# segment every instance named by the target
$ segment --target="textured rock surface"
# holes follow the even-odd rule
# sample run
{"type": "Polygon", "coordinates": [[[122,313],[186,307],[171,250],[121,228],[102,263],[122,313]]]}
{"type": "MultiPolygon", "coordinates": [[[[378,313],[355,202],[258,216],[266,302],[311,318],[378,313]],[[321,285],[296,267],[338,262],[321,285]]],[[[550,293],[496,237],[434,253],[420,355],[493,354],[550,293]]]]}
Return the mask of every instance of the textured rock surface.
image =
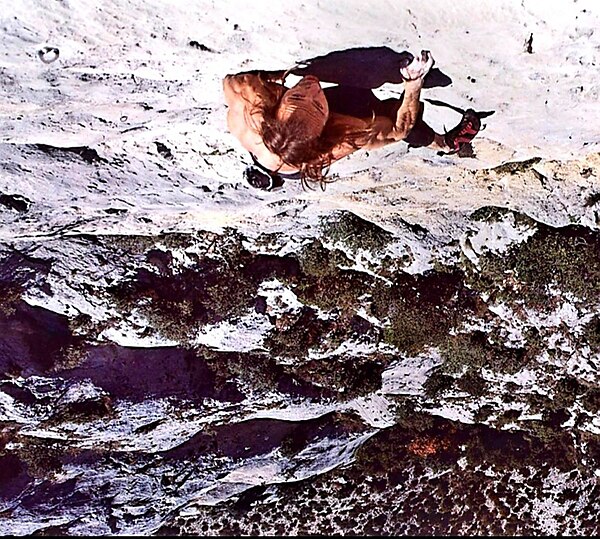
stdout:
{"type": "MultiPolygon", "coordinates": [[[[199,2],[190,8],[148,2],[68,3],[21,2],[2,15],[0,95],[0,532],[13,535],[402,534],[421,535],[598,534],[600,458],[600,161],[598,131],[598,8],[591,2],[562,2],[559,9],[541,12],[535,3],[473,3],[470,9],[412,2],[367,7],[357,3],[256,4],[251,11],[234,3],[199,2]],[[240,180],[246,158],[226,132],[219,85],[222,74],[252,67],[279,67],[338,48],[380,44],[417,50],[422,42],[452,76],[454,85],[427,95],[495,112],[469,158],[398,147],[357,154],[333,167],[339,179],[323,192],[304,192],[294,183],[272,193],[255,192],[240,180]],[[48,64],[36,54],[44,46],[59,48],[59,58],[48,64]],[[531,33],[533,53],[522,46],[531,33]]],[[[428,107],[439,123],[454,121],[446,108],[428,107]]]]}

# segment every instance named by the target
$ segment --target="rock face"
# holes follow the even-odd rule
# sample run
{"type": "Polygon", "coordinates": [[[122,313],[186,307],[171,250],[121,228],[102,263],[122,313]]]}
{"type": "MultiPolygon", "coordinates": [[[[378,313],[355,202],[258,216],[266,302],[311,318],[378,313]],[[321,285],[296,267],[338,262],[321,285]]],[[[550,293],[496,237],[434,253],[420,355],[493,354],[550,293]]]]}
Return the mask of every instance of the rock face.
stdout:
{"type": "MultiPolygon", "coordinates": [[[[598,7],[566,2],[561,22],[525,3],[479,3],[469,16],[484,19],[499,32],[524,32],[525,47],[493,44],[473,60],[471,75],[453,74],[463,107],[484,96],[471,88],[486,80],[496,113],[468,156],[440,156],[426,149],[387,148],[353,155],[331,169],[337,180],[323,192],[306,192],[292,182],[271,193],[255,192],[241,181],[244,157],[225,133],[219,85],[221,75],[247,67],[248,57],[263,51],[268,68],[324,53],[319,32],[306,32],[299,50],[289,37],[325,18],[338,25],[342,46],[352,46],[354,13],[334,2],[325,7],[304,6],[303,17],[260,1],[242,20],[236,5],[200,3],[189,10],[111,1],[101,8],[82,0],[77,8],[18,5],[4,20],[3,48],[15,55],[0,65],[0,85],[4,98],[0,127],[0,531],[8,535],[239,535],[246,534],[489,535],[592,535],[600,533],[600,163],[596,82],[586,69],[596,63],[598,7]],[[539,80],[554,80],[553,56],[564,72],[578,74],[583,90],[572,93],[561,78],[548,98],[546,130],[542,130],[539,80]],[[292,32],[277,52],[257,35],[269,14],[274,34],[292,32]],[[498,86],[498,70],[511,64],[527,90],[498,86]],[[561,139],[558,124],[571,135],[570,112],[576,106],[590,116],[579,132],[561,139]],[[510,107],[525,107],[516,96],[529,89],[531,126],[510,107]],[[43,40],[61,53],[48,62],[37,55],[43,40]],[[211,21],[199,31],[190,20],[211,21]]],[[[420,13],[418,4],[403,7],[400,27],[406,38],[434,40],[439,31],[441,3],[431,2],[420,13]]],[[[355,6],[363,19],[365,44],[384,43],[386,17],[355,6]]],[[[446,49],[466,24],[464,13],[446,10],[446,49]]],[[[471,28],[474,43],[484,44],[483,30],[471,28]]]]}
{"type": "Polygon", "coordinates": [[[427,230],[409,231],[404,239],[343,211],[322,222],[316,237],[302,241],[273,232],[250,240],[234,231],[153,236],[71,236],[54,240],[24,242],[3,250],[0,275],[4,301],[1,315],[3,526],[7,533],[170,533],[307,533],[434,534],[591,533],[597,530],[600,390],[598,386],[600,235],[580,224],[554,228],[507,209],[485,207],[467,217],[471,232],[437,249],[436,268],[412,275],[402,270],[414,263],[409,246],[420,233],[426,246],[427,230]],[[52,302],[54,312],[40,305],[52,302]]]}

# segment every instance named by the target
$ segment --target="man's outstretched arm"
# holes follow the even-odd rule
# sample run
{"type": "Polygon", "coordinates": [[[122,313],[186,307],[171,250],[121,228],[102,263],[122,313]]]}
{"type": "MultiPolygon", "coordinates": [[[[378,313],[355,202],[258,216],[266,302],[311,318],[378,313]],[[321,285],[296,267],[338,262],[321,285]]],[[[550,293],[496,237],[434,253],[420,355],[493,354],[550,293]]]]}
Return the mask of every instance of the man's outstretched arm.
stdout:
{"type": "Polygon", "coordinates": [[[405,80],[404,85],[404,95],[402,103],[397,113],[395,124],[390,135],[395,140],[405,140],[415,125],[421,109],[420,94],[424,84],[425,77],[433,65],[434,61],[429,51],[422,51],[420,57],[415,57],[409,65],[401,69],[400,71],[405,80]]]}

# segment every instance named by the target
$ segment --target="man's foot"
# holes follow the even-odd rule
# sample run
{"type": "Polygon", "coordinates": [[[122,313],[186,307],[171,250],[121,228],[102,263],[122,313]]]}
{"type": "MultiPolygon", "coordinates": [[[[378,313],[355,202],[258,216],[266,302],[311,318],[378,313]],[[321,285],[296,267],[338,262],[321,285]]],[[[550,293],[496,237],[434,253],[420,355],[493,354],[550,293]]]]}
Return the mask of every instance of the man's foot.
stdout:
{"type": "Polygon", "coordinates": [[[419,79],[423,80],[434,64],[434,60],[429,51],[423,50],[420,57],[415,57],[409,65],[400,69],[400,73],[406,81],[410,81],[419,79]]]}
{"type": "Polygon", "coordinates": [[[457,151],[460,150],[461,146],[470,142],[481,129],[481,121],[479,115],[472,109],[468,109],[464,113],[462,118],[458,125],[445,134],[444,140],[451,150],[457,151]]]}

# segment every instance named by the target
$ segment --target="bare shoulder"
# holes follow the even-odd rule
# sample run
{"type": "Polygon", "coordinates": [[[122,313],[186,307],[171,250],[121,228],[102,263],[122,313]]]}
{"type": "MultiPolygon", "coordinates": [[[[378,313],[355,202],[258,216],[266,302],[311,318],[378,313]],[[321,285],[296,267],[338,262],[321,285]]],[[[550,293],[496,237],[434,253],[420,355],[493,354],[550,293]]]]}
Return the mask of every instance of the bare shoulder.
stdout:
{"type": "Polygon", "coordinates": [[[264,97],[266,92],[273,91],[285,91],[285,87],[274,82],[261,80],[259,76],[254,74],[244,73],[235,75],[227,75],[223,80],[223,87],[226,103],[228,107],[227,118],[228,129],[240,142],[244,148],[255,154],[264,153],[265,149],[259,131],[259,127],[262,121],[262,114],[257,106],[264,97]]]}
{"type": "Polygon", "coordinates": [[[250,75],[227,75],[223,80],[223,88],[227,104],[230,106],[239,101],[243,98],[253,100],[258,96],[256,89],[257,84],[250,75]]]}

